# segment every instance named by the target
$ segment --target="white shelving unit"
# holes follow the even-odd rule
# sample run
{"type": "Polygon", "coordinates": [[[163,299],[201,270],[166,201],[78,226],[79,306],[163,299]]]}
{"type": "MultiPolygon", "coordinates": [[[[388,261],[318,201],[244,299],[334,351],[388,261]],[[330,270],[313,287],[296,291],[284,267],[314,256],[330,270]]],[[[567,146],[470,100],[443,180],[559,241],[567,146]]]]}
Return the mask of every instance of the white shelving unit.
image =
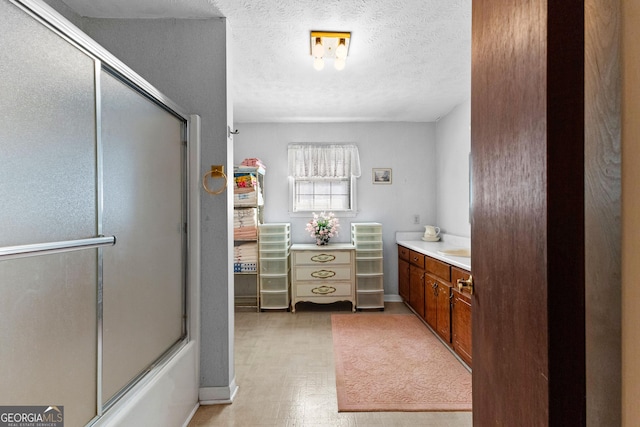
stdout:
{"type": "Polygon", "coordinates": [[[239,308],[254,308],[259,311],[260,305],[259,278],[259,238],[258,227],[263,221],[263,211],[264,199],[263,195],[264,181],[264,168],[241,166],[234,168],[234,264],[235,286],[234,292],[235,306],[239,308]]]}
{"type": "Polygon", "coordinates": [[[384,309],[384,294],[383,253],[382,224],[370,222],[372,223],[351,223],[351,242],[355,246],[356,266],[356,307],[359,309],[384,309]]]}
{"type": "Polygon", "coordinates": [[[267,223],[258,226],[259,234],[259,260],[260,272],[259,276],[260,310],[279,309],[289,309],[291,297],[290,290],[290,265],[289,258],[291,243],[290,223],[267,223]]]}

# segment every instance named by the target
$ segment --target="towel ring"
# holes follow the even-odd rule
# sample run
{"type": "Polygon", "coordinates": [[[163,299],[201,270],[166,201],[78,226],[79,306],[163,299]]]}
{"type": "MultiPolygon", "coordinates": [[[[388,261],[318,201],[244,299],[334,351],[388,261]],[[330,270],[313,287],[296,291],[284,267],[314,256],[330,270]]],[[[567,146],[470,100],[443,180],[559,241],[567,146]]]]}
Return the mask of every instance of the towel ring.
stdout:
{"type": "Polygon", "coordinates": [[[222,193],[226,189],[227,185],[227,177],[224,171],[224,165],[212,165],[211,170],[204,175],[202,183],[204,188],[207,193],[214,195],[218,195],[222,193]],[[224,181],[222,187],[217,190],[211,190],[207,185],[207,179],[210,175],[212,179],[213,178],[223,178],[224,181]]]}

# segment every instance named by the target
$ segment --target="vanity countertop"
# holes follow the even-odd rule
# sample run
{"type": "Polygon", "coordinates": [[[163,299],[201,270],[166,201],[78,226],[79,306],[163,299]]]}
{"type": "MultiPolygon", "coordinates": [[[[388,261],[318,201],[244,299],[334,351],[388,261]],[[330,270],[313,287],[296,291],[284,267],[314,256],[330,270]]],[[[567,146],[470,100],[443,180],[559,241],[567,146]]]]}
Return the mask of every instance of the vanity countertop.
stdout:
{"type": "Polygon", "coordinates": [[[470,239],[465,237],[451,235],[442,233],[440,241],[434,242],[422,241],[422,233],[418,232],[396,232],[396,242],[397,244],[460,268],[471,271],[471,257],[454,256],[438,252],[440,251],[462,249],[470,249],[470,239]]]}

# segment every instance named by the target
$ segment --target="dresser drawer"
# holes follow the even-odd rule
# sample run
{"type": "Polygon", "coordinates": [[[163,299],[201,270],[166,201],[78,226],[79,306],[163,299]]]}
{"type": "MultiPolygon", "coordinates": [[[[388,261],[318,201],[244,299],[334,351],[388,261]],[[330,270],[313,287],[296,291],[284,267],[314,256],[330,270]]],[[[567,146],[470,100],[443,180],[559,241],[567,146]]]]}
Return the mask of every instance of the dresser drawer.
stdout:
{"type": "Polygon", "coordinates": [[[398,248],[398,254],[399,258],[404,259],[402,260],[410,261],[410,250],[407,248],[399,245],[398,248]]]}
{"type": "Polygon", "coordinates": [[[298,281],[322,281],[351,280],[351,265],[336,265],[334,266],[326,265],[324,266],[298,266],[293,270],[294,279],[298,281]]]}
{"type": "Polygon", "coordinates": [[[451,278],[450,271],[450,265],[441,261],[428,257],[426,257],[426,271],[437,276],[448,282],[449,282],[451,278]]]}
{"type": "Polygon", "coordinates": [[[295,263],[298,265],[307,264],[319,265],[342,264],[349,264],[351,261],[351,251],[330,251],[296,251],[295,254],[296,259],[295,263]]]}
{"type": "Polygon", "coordinates": [[[325,296],[329,297],[340,296],[348,296],[352,295],[352,283],[336,282],[327,282],[325,283],[301,283],[296,285],[296,291],[297,297],[320,297],[325,296]]]}
{"type": "Polygon", "coordinates": [[[425,255],[421,253],[416,251],[410,250],[410,257],[409,262],[422,269],[424,269],[425,265],[425,255]]]}

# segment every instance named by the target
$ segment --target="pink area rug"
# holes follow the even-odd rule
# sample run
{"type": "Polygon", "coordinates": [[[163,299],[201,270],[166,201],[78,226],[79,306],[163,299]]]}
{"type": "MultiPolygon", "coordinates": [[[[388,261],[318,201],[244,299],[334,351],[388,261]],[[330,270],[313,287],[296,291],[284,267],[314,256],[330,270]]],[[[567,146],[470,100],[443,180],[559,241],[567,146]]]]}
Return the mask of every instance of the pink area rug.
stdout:
{"type": "Polygon", "coordinates": [[[338,405],[339,412],[412,411],[472,411],[471,375],[418,318],[412,314],[334,314],[332,318],[332,324],[338,405]]]}

